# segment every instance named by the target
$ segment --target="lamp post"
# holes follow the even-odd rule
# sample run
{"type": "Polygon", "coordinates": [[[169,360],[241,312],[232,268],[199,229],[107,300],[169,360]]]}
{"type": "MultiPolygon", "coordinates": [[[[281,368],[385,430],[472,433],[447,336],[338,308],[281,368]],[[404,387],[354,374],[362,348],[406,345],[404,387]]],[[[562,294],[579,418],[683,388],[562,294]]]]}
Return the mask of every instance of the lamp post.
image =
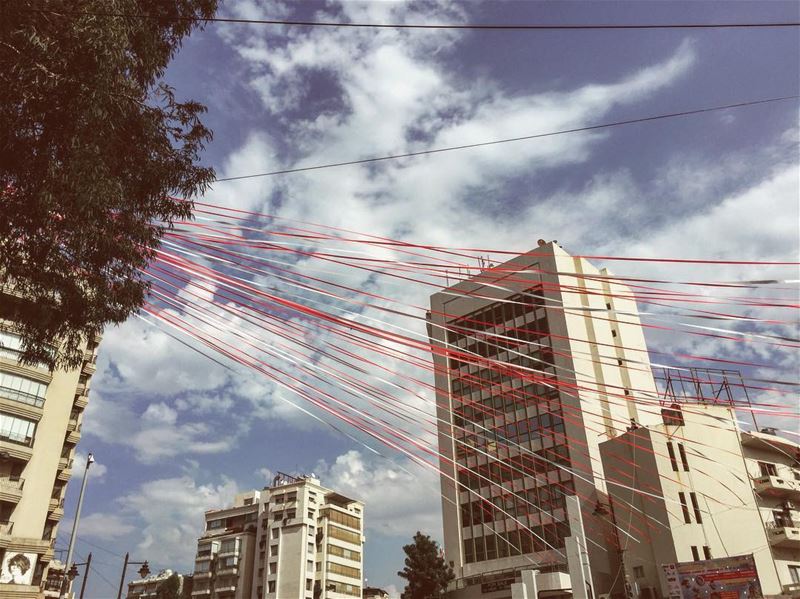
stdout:
{"type": "Polygon", "coordinates": [[[129,565],[142,565],[138,572],[141,578],[145,578],[150,572],[147,560],[140,562],[129,561],[129,553],[125,553],[123,568],[118,592],[117,599],[121,599],[127,567],[129,565]]]}
{"type": "Polygon", "coordinates": [[[80,599],[83,599],[87,580],[92,558],[92,554],[90,552],[87,557],[87,561],[83,563],[73,563],[65,576],[69,579],[70,587],[76,576],[79,575],[77,566],[85,566],[83,581],[82,580],[80,595],[80,599]]]}
{"type": "MultiPolygon", "coordinates": [[[[92,453],[90,452],[87,457],[85,468],[78,501],[75,518],[73,524],[68,549],[65,567],[69,567],[72,561],[75,543],[83,500],[88,478],[88,471],[91,465],[95,461],[92,453]]],[[[64,597],[68,586],[65,580],[60,593],[60,598],[64,597]]]]}

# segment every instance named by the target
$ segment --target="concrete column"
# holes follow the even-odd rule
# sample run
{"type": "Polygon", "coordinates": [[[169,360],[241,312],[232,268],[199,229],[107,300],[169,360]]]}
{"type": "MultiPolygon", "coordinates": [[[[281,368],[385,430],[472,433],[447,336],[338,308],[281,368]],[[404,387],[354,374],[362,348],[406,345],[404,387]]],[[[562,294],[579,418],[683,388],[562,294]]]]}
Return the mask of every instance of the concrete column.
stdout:
{"type": "Polygon", "coordinates": [[[566,506],[571,535],[565,539],[565,546],[569,571],[572,585],[573,599],[596,599],[591,576],[591,572],[579,500],[577,496],[566,496],[566,506]]]}
{"type": "Polygon", "coordinates": [[[538,599],[538,592],[536,578],[539,572],[538,570],[525,570],[521,572],[522,579],[522,583],[515,583],[511,585],[512,599],[538,599]]]}

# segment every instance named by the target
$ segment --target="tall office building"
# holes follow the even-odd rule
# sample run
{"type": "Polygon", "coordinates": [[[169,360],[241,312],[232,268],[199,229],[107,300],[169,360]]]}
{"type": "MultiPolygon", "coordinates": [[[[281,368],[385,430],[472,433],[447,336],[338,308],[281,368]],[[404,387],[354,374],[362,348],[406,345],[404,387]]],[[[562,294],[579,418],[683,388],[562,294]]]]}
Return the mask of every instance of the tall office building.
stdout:
{"type": "Polygon", "coordinates": [[[577,495],[580,499],[594,587],[597,594],[610,592],[617,559],[609,517],[603,510],[605,485],[598,443],[623,433],[631,422],[657,422],[658,409],[644,409],[635,400],[653,401],[657,395],[636,306],[631,291],[583,259],[570,256],[556,243],[540,243],[538,248],[432,295],[428,326],[434,359],[437,407],[445,554],[456,574],[454,597],[502,597],[523,570],[564,571],[566,563],[565,538],[580,531],[570,531],[564,496],[577,495]]]}
{"type": "MultiPolygon", "coordinates": [[[[84,349],[84,360],[80,369],[51,371],[45,367],[21,365],[17,360],[21,345],[12,322],[0,320],[0,570],[0,597],[38,597],[49,563],[52,559],[58,525],[63,515],[65,488],[71,476],[75,447],[79,440],[83,411],[87,404],[90,380],[95,370],[96,350],[100,338],[92,339],[84,349]]],[[[4,309],[14,302],[24,301],[4,289],[0,294],[0,304],[4,309]]]]}
{"type": "Polygon", "coordinates": [[[324,487],[312,476],[294,477],[279,473],[270,487],[238,495],[232,507],[206,512],[206,531],[198,541],[192,597],[199,599],[340,599],[348,597],[361,597],[363,564],[363,504],[324,487]]]}

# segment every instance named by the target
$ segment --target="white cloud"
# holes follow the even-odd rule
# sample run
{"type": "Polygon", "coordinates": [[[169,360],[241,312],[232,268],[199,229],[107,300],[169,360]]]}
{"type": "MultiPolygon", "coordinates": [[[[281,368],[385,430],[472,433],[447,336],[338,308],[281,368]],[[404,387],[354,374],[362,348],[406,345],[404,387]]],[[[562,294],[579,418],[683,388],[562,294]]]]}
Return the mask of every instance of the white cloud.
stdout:
{"type": "Polygon", "coordinates": [[[135,531],[136,527],[118,514],[114,514],[95,512],[80,519],[79,530],[79,536],[102,540],[110,540],[125,536],[135,531]]]}
{"type": "Polygon", "coordinates": [[[205,421],[178,422],[176,410],[162,402],[149,404],[140,415],[122,399],[118,401],[105,399],[102,395],[95,393],[90,401],[83,430],[85,435],[95,437],[106,443],[123,445],[131,448],[139,462],[154,463],[164,459],[182,455],[222,453],[230,450],[235,446],[242,424],[229,423],[214,425],[205,421]]]}
{"type": "Polygon", "coordinates": [[[189,568],[196,550],[196,541],[204,529],[204,512],[209,509],[216,509],[230,505],[234,497],[239,490],[235,482],[224,478],[218,483],[200,484],[187,476],[154,480],[144,483],[135,491],[119,498],[118,502],[123,512],[140,523],[143,539],[138,546],[139,553],[148,556],[149,561],[181,568],[189,568]]]}
{"type": "Polygon", "coordinates": [[[372,456],[368,457],[358,451],[352,450],[337,457],[333,463],[320,462],[316,469],[322,484],[344,494],[365,502],[365,527],[373,533],[411,537],[418,529],[438,537],[441,527],[440,518],[439,479],[432,471],[403,461],[404,470],[387,460],[372,456]]]}

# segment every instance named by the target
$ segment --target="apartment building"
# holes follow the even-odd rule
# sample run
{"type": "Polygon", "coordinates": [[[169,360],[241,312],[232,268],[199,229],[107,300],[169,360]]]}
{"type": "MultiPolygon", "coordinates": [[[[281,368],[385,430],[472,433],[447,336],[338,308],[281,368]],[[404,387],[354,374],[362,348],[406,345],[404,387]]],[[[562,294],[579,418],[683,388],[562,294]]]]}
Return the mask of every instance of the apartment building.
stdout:
{"type": "Polygon", "coordinates": [[[537,568],[541,573],[565,571],[565,539],[571,534],[564,497],[576,494],[580,499],[594,587],[598,594],[611,592],[618,556],[607,548],[613,535],[607,515],[595,509],[605,503],[605,484],[598,443],[623,433],[631,422],[654,423],[661,419],[657,409],[644,409],[635,400],[654,401],[657,395],[636,306],[629,289],[583,259],[568,255],[557,243],[540,241],[538,248],[451,286],[431,296],[428,322],[435,372],[445,553],[455,572],[454,597],[510,597],[510,585],[520,580],[522,570],[537,568]]]}
{"type": "Polygon", "coordinates": [[[192,596],[197,598],[266,599],[341,599],[348,597],[361,597],[363,564],[363,504],[322,486],[314,476],[295,477],[279,473],[270,487],[236,496],[234,507],[206,512],[206,531],[198,542],[192,596]]]}
{"type": "MultiPolygon", "coordinates": [[[[42,366],[26,366],[17,361],[22,343],[11,322],[0,319],[0,597],[40,597],[40,587],[47,578],[48,565],[52,559],[58,525],[64,514],[65,487],[71,477],[75,448],[81,436],[81,422],[88,399],[90,380],[95,371],[96,354],[99,338],[91,339],[84,349],[84,359],[81,368],[68,371],[52,371],[42,366]]],[[[2,290],[0,300],[4,314],[12,311],[12,304],[24,300],[2,290]]]]}
{"type": "Polygon", "coordinates": [[[761,519],[764,524],[769,545],[783,592],[789,595],[800,596],[800,444],[783,437],[773,428],[762,428],[761,431],[741,432],[741,444],[748,474],[752,482],[761,519]]]}
{"type": "Polygon", "coordinates": [[[251,491],[236,496],[231,507],[208,511],[205,515],[205,533],[199,538],[193,578],[193,582],[192,597],[209,597],[215,599],[250,599],[252,590],[255,547],[260,505],[260,491],[251,491]]]}

